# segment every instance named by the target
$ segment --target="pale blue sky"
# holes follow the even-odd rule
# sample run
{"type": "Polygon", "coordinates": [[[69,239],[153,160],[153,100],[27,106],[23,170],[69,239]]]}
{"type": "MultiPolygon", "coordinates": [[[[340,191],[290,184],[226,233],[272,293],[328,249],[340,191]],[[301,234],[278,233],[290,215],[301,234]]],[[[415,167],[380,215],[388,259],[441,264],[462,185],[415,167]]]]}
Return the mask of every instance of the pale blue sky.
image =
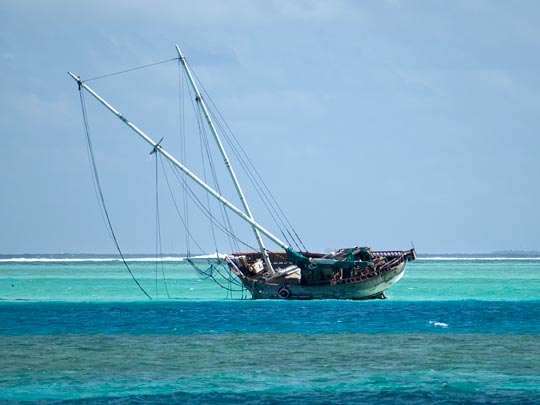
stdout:
{"type": "MultiPolygon", "coordinates": [[[[178,43],[258,167],[310,251],[366,244],[376,249],[407,249],[412,240],[419,252],[488,252],[501,249],[540,250],[540,75],[540,3],[536,1],[196,1],[100,1],[84,2],[1,1],[0,6],[0,127],[1,141],[0,253],[114,252],[113,246],[101,220],[89,173],[76,84],[65,74],[69,69],[85,78],[175,57],[174,43],[178,43]]],[[[106,196],[122,246],[129,254],[154,250],[153,162],[148,156],[148,147],[97,106],[91,106],[91,119],[106,196]]],[[[89,83],[129,118],[158,139],[162,137],[172,146],[177,129],[176,80],[174,64],[161,66],[148,76],[141,73],[89,83]]],[[[177,235],[164,241],[165,251],[183,250],[182,231],[177,235]]],[[[254,214],[271,229],[256,202],[254,214]]]]}

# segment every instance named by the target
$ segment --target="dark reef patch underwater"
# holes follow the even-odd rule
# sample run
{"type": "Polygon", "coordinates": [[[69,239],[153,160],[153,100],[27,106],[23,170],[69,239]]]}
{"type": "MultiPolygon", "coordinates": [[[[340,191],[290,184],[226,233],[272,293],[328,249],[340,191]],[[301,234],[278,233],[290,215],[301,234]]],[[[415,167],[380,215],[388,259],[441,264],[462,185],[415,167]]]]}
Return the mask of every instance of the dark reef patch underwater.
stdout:
{"type": "MultiPolygon", "coordinates": [[[[134,404],[242,404],[321,404],[349,404],[354,403],[372,404],[384,402],[392,404],[433,404],[437,403],[452,404],[538,404],[539,396],[532,397],[526,392],[477,393],[473,394],[457,389],[443,387],[439,389],[415,390],[406,389],[381,392],[346,392],[340,393],[321,391],[316,391],[300,394],[249,393],[245,394],[227,393],[190,394],[181,392],[163,395],[151,395],[131,396],[119,398],[107,397],[78,400],[54,401],[39,402],[44,405],[51,404],[85,404],[98,405],[111,404],[115,405],[134,404]]],[[[23,401],[16,404],[24,404],[23,401]]]]}

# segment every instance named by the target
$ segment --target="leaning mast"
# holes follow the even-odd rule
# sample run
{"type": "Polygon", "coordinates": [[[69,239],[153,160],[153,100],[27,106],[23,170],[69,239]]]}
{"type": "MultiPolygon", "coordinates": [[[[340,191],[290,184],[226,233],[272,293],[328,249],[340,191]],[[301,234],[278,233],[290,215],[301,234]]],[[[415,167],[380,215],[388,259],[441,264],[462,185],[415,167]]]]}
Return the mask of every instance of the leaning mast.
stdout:
{"type": "MultiPolygon", "coordinates": [[[[245,212],[248,217],[253,220],[254,218],[236,175],[226,152],[208,110],[205,102],[194,80],[188,65],[178,45],[175,46],[182,65],[196,96],[196,100],[202,111],[224,161],[225,165],[228,170],[245,212]]],[[[275,273],[270,260],[267,251],[258,229],[253,224],[252,227],[254,233],[265,263],[270,273],[275,273]]]]}
{"type": "Polygon", "coordinates": [[[111,112],[127,126],[149,144],[158,152],[210,194],[243,220],[251,225],[255,229],[266,236],[286,251],[290,249],[288,245],[261,225],[256,222],[253,218],[249,216],[226,199],[175,158],[157,142],[145,133],[130,121],[104,99],[99,95],[77,76],[71,72],[67,72],[78,84],[80,91],[84,89],[111,112]]]}

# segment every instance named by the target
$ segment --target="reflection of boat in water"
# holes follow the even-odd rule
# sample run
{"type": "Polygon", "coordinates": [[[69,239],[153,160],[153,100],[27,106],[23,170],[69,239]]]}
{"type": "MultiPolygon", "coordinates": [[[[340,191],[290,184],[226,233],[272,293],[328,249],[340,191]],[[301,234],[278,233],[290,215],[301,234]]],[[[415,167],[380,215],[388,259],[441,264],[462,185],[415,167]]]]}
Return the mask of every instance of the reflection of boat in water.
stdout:
{"type": "Polygon", "coordinates": [[[160,145],[129,121],[78,77],[69,73],[77,81],[80,90],[83,89],[92,95],[124,123],[153,147],[153,151],[160,154],[229,210],[252,227],[254,236],[259,247],[259,251],[251,252],[239,252],[230,254],[188,258],[189,262],[198,269],[207,265],[226,265],[255,299],[360,299],[385,298],[384,291],[399,280],[404,275],[406,262],[416,259],[415,250],[399,251],[373,251],[369,248],[359,247],[341,249],[329,254],[314,253],[291,248],[290,243],[286,243],[255,221],[207,106],[184,57],[177,46],[178,56],[186,76],[194,92],[197,105],[204,117],[238,194],[242,208],[238,208],[181,163],[160,145]],[[281,248],[282,252],[271,252],[264,246],[263,235],[281,248]]]}

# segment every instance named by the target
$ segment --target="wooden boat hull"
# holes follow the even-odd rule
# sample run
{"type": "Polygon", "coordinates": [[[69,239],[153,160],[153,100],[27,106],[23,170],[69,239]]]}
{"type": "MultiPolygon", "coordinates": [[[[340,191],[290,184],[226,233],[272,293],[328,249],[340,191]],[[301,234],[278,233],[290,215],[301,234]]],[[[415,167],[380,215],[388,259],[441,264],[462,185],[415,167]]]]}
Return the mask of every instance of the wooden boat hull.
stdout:
{"type": "Polygon", "coordinates": [[[380,298],[385,298],[384,291],[402,278],[405,273],[405,261],[391,270],[383,274],[362,281],[351,283],[345,283],[333,285],[291,285],[281,284],[281,285],[265,283],[264,281],[243,279],[243,285],[251,292],[253,299],[277,299],[300,300],[325,299],[338,299],[361,300],[380,298]]]}
{"type": "Polygon", "coordinates": [[[250,292],[253,299],[278,299],[297,300],[330,299],[364,300],[386,298],[384,292],[404,276],[406,263],[416,259],[415,250],[403,251],[384,251],[374,252],[367,248],[340,249],[337,253],[327,255],[305,252],[314,268],[306,268],[305,274],[282,254],[272,253],[270,257],[274,268],[274,273],[270,275],[264,270],[260,253],[256,252],[235,253],[231,255],[214,255],[194,257],[187,259],[200,273],[205,274],[204,268],[210,269],[214,266],[228,266],[231,275],[236,275],[244,288],[250,292]],[[343,259],[348,252],[355,253],[351,260],[343,259]],[[369,261],[359,260],[361,254],[368,254],[369,261]]]}

